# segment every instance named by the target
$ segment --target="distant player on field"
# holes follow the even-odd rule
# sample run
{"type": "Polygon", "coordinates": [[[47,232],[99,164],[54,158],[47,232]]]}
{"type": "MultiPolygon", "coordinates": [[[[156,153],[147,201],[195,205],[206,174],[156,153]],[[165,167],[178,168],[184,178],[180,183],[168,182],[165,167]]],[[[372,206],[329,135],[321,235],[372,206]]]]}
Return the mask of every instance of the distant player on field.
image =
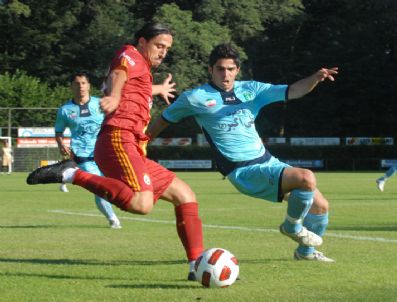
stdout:
{"type": "Polygon", "coordinates": [[[220,172],[241,192],[250,196],[280,203],[284,197],[288,199],[287,214],[285,220],[280,226],[281,233],[300,243],[294,254],[294,258],[298,260],[308,260],[330,262],[335,262],[314,248],[322,244],[322,238],[328,223],[328,202],[317,188],[315,176],[310,170],[291,167],[272,156],[264,146],[256,130],[254,122],[261,108],[274,102],[283,101],[299,98],[310,92],[321,82],[327,79],[334,81],[333,75],[337,74],[337,68],[323,68],[312,75],[290,85],[276,85],[252,81],[235,81],[236,77],[240,70],[240,59],[236,50],[230,44],[221,44],[214,48],[209,58],[209,65],[208,69],[211,76],[210,82],[180,95],[177,100],[164,111],[161,117],[148,127],[148,135],[155,137],[170,123],[178,123],[182,118],[193,116],[201,128],[214,152],[215,161],[220,172]]]}
{"type": "Polygon", "coordinates": [[[397,171],[397,165],[393,165],[395,166],[392,166],[385,172],[383,176],[382,176],[376,180],[377,186],[378,189],[383,192],[384,191],[384,187],[386,183],[387,180],[394,175],[397,171]]]}
{"type": "Polygon", "coordinates": [[[152,209],[156,201],[160,198],[170,202],[174,205],[177,233],[185,249],[189,264],[188,280],[194,280],[194,262],[203,251],[202,224],[198,214],[198,205],[195,194],[187,184],[180,179],[172,172],[146,157],[145,147],[149,137],[144,133],[150,120],[150,109],[152,105],[152,92],[157,92],[157,88],[152,89],[152,79],[151,68],[156,68],[161,64],[173,42],[172,32],[164,25],[157,23],[148,23],[135,34],[136,45],[123,45],[112,60],[105,87],[106,96],[101,99],[100,105],[106,116],[99,134],[95,149],[95,160],[106,177],[94,175],[75,168],[74,162],[66,161],[53,165],[40,168],[32,172],[27,179],[28,184],[65,182],[81,186],[113,203],[123,210],[137,214],[148,214],[152,209]]]}
{"type": "MultiPolygon", "coordinates": [[[[57,145],[62,156],[71,158],[78,164],[79,168],[87,172],[102,176],[102,174],[94,160],[94,150],[98,134],[104,119],[104,114],[100,108],[100,98],[90,95],[90,81],[89,76],[84,72],[74,74],[71,78],[71,87],[73,98],[69,100],[58,109],[55,125],[55,130],[57,145]],[[63,134],[66,128],[70,128],[72,137],[70,149],[66,144],[65,146],[63,134]]],[[[98,209],[107,219],[111,228],[117,229],[121,227],[120,221],[114,212],[110,203],[96,194],[95,197],[95,202],[98,209]]],[[[65,184],[62,184],[61,190],[65,190],[65,184]]]]}

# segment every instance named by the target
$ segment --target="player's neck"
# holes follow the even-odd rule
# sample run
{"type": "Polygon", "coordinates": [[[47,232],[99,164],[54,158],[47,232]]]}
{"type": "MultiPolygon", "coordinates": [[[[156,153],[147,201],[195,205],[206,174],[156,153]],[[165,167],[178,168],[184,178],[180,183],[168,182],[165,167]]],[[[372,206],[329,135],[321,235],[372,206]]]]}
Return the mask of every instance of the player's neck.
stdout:
{"type": "Polygon", "coordinates": [[[87,103],[90,99],[90,95],[85,95],[87,96],[82,96],[76,97],[73,99],[74,103],[78,104],[79,105],[83,105],[87,103]]]}

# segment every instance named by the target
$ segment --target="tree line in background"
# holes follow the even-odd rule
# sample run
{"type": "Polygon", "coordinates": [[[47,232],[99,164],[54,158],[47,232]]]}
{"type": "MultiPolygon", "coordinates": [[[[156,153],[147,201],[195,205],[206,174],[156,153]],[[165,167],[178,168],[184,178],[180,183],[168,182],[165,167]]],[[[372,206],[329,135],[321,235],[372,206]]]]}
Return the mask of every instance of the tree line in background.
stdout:
{"type": "MultiPolygon", "coordinates": [[[[55,0],[7,1],[1,0],[0,8],[0,107],[57,107],[70,97],[69,78],[72,73],[82,70],[89,71],[94,87],[99,88],[115,50],[125,43],[132,43],[135,31],[148,21],[155,20],[169,25],[175,33],[174,44],[166,60],[154,74],[155,82],[161,82],[169,72],[173,74],[179,93],[207,81],[207,58],[213,46],[223,42],[232,42],[239,48],[244,61],[240,78],[275,83],[291,83],[314,72],[317,68],[339,66],[340,73],[334,83],[326,83],[302,99],[289,102],[285,105],[277,104],[264,108],[257,120],[257,126],[262,136],[394,136],[394,131],[397,127],[396,100],[397,85],[396,62],[397,22],[397,2],[393,0],[277,0],[204,0],[198,1],[116,0],[71,0],[67,1],[55,0]]],[[[55,116],[41,114],[37,112],[18,112],[13,119],[13,126],[48,126],[53,124],[55,116]]],[[[169,135],[190,136],[199,131],[193,121],[186,120],[183,127],[169,128],[169,135]]],[[[0,127],[6,127],[7,119],[0,109],[0,127]]],[[[161,110],[161,104],[156,110],[161,110]]]]}

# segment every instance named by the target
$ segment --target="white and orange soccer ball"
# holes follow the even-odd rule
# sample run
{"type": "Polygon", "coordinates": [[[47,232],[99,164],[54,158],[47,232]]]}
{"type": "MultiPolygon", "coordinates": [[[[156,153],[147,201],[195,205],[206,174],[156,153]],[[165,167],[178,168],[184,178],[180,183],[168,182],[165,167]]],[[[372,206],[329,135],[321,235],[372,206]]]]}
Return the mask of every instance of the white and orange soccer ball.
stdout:
{"type": "Polygon", "coordinates": [[[206,287],[227,287],[233,284],[236,280],[239,274],[239,267],[238,262],[236,258],[233,254],[226,250],[221,248],[212,248],[204,251],[197,259],[195,265],[195,273],[197,281],[206,287]]]}

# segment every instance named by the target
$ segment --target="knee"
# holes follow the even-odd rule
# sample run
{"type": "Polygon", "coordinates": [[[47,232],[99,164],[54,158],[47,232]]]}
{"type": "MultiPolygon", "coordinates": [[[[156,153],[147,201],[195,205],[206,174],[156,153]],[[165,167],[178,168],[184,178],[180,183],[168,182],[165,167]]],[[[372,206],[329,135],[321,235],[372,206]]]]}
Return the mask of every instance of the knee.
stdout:
{"type": "Polygon", "coordinates": [[[301,175],[301,182],[302,186],[301,189],[309,191],[314,191],[316,188],[316,179],[313,172],[309,170],[303,169],[301,175]]]}
{"type": "Polygon", "coordinates": [[[175,200],[175,205],[178,205],[191,202],[196,202],[196,196],[194,192],[189,188],[190,189],[186,189],[178,193],[175,200]]]}
{"type": "Polygon", "coordinates": [[[328,201],[324,197],[320,191],[316,190],[314,197],[313,203],[310,210],[310,213],[315,214],[324,214],[329,212],[329,205],[328,201]]]}
{"type": "Polygon", "coordinates": [[[141,194],[137,193],[132,199],[127,208],[127,211],[136,214],[142,215],[146,215],[152,211],[154,203],[153,198],[153,196],[149,194],[141,194]]]}

